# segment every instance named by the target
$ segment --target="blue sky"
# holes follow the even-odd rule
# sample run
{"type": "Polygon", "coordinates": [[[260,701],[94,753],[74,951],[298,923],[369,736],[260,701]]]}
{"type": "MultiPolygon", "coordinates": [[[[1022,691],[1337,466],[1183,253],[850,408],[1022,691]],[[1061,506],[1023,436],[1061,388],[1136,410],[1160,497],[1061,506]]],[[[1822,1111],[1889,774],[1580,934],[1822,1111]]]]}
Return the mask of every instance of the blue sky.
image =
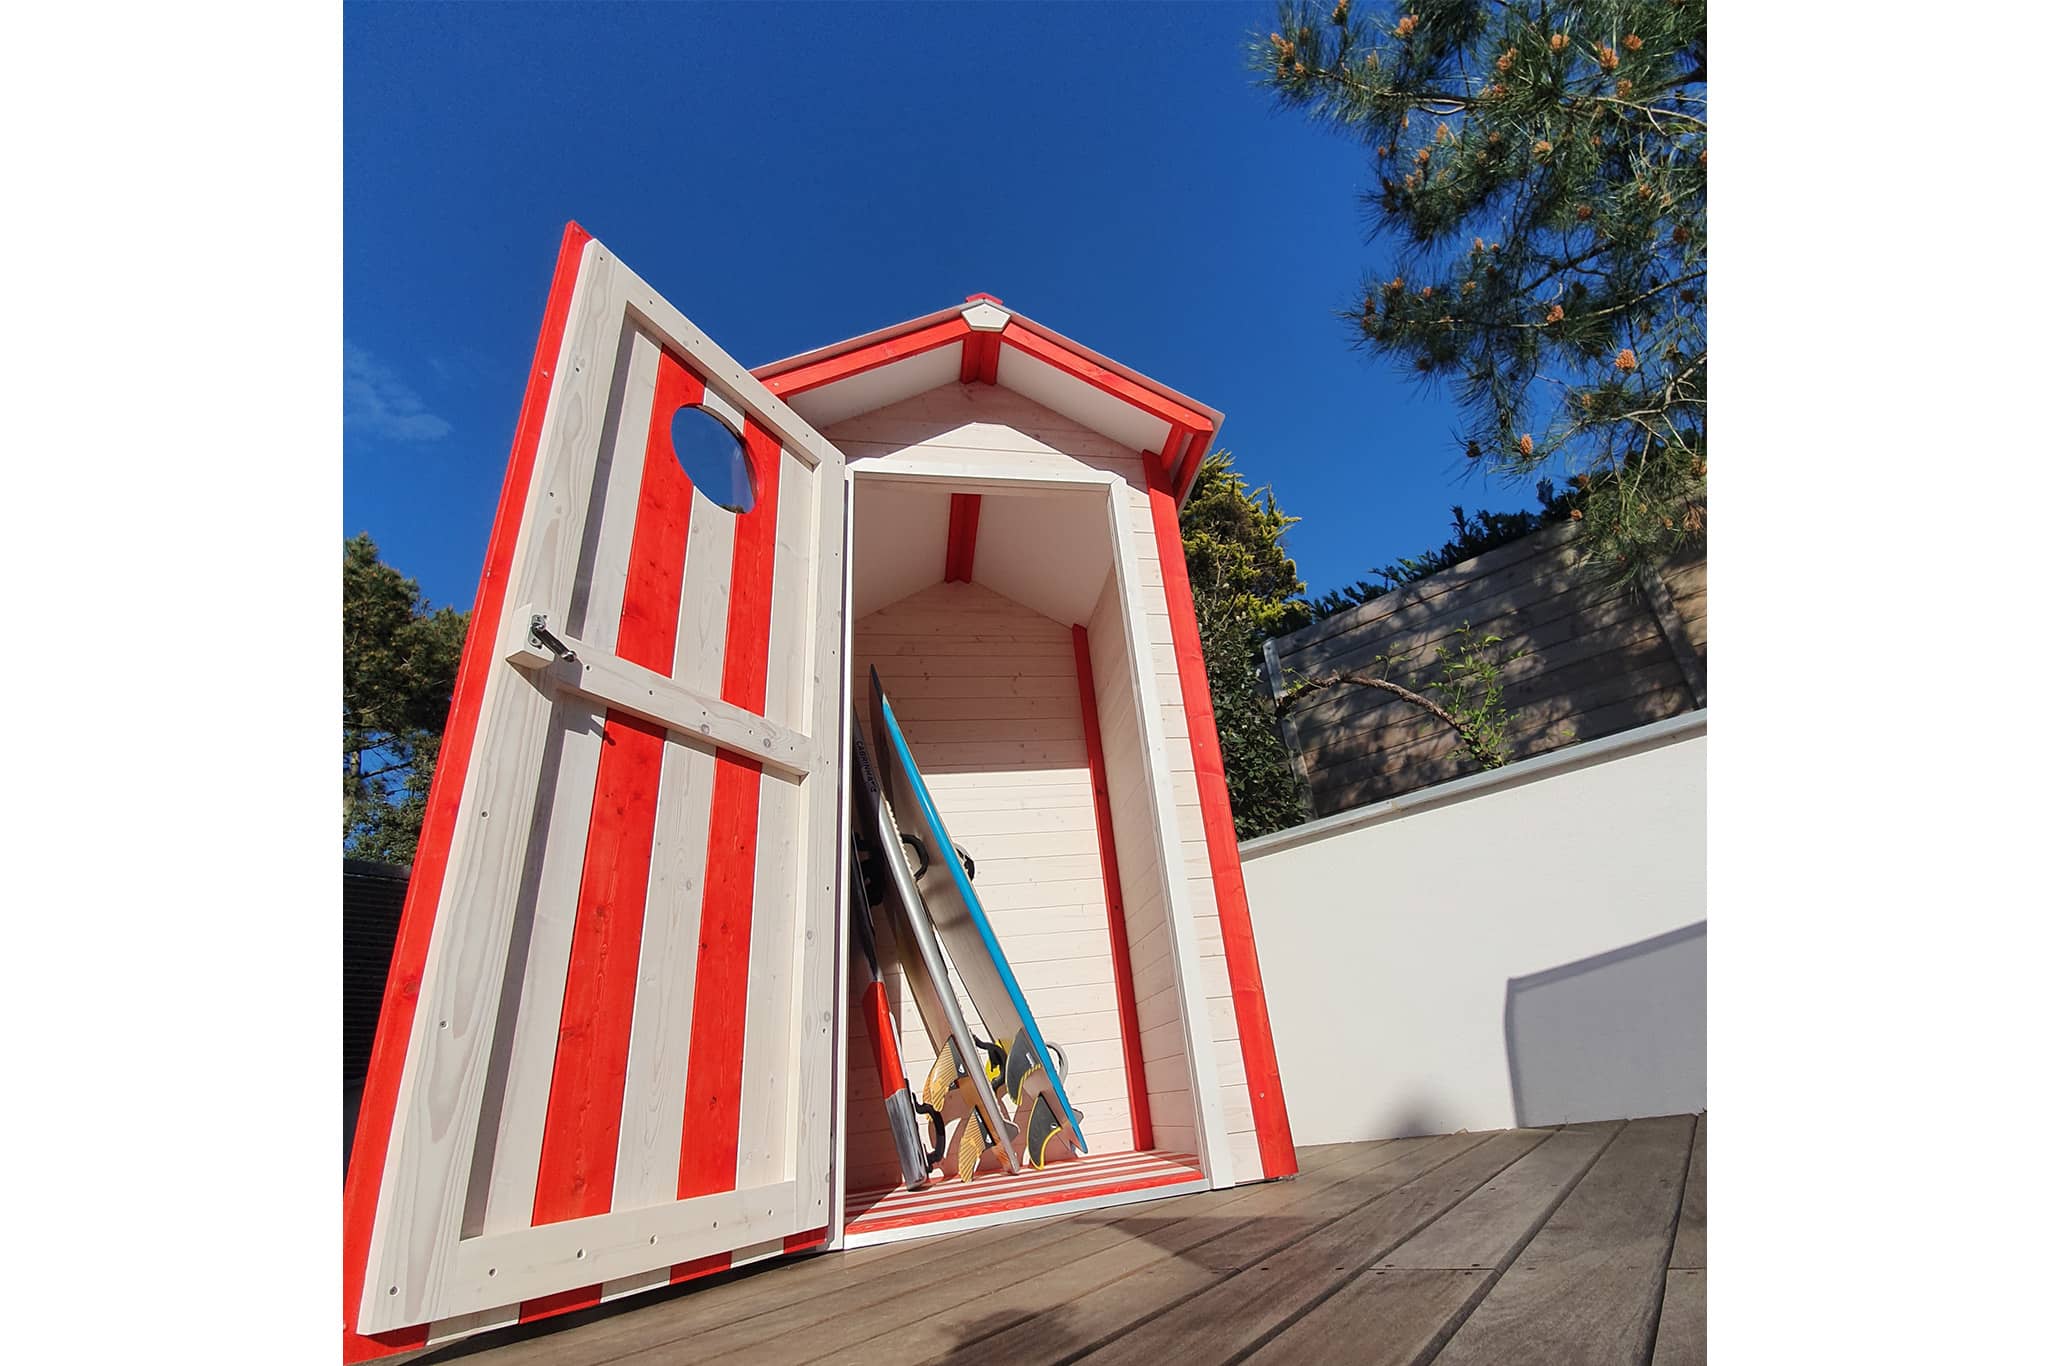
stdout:
{"type": "Polygon", "coordinates": [[[1470,479],[1451,435],[1459,417],[1447,397],[1418,390],[1389,365],[1352,351],[1336,311],[1388,247],[1367,241],[1358,194],[1370,185],[1370,157],[1350,141],[1274,108],[1245,72],[1243,37],[1272,27],[1270,5],[347,5],[345,9],[345,534],[364,531],[439,604],[470,605],[561,226],[577,218],[746,365],[755,365],[987,292],[1064,333],[1225,411],[1223,445],[1301,521],[1288,538],[1311,592],[1327,591],[1443,540],[1451,503],[1504,510],[1534,504],[1527,487],[1470,479]]]}

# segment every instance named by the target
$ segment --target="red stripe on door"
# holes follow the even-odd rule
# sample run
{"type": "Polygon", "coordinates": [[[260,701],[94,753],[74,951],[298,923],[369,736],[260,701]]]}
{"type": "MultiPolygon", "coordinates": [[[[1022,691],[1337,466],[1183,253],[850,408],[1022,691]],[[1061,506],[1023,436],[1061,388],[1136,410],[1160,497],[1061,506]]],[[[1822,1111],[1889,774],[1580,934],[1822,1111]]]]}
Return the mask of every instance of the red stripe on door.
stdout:
{"type": "Polygon", "coordinates": [[[670,1284],[677,1284],[719,1273],[729,1269],[732,1263],[730,1252],[713,1254],[676,1265],[671,1268],[670,1284]]]}
{"type": "Polygon", "coordinates": [[[1101,860],[1128,1095],[1130,1104],[1133,1149],[1148,1152],[1154,1146],[1131,959],[1111,810],[1087,628],[1075,623],[1072,629],[1084,735],[1088,756],[1099,852],[1101,860]]]}
{"type": "MultiPolygon", "coordinates": [[[[678,1200],[735,1189],[761,773],[760,762],[722,751],[718,754],[712,793],[677,1190],[678,1200]]],[[[755,483],[756,505],[736,519],[721,696],[724,701],[761,715],[765,707],[781,453],[779,441],[748,416],[743,436],[755,483]]]]}
{"type": "Polygon", "coordinates": [[[792,1254],[821,1248],[827,1240],[828,1228],[820,1227],[808,1231],[785,1236],[783,1243],[783,1253],[792,1254]]]}
{"type": "Polygon", "coordinates": [[[591,235],[572,221],[564,230],[509,457],[410,878],[363,1093],[344,1190],[343,1362],[353,1363],[420,1347],[426,1340],[427,1325],[369,1336],[355,1331],[396,1101],[487,679],[497,662],[499,628],[510,572],[581,259],[591,235]]]}
{"type": "Polygon", "coordinates": [[[1144,455],[1150,505],[1168,608],[1170,628],[1185,710],[1228,975],[1246,1069],[1253,1117],[1265,1177],[1271,1179],[1293,1174],[1297,1167],[1249,913],[1221,753],[1172,488],[1160,457],[1149,451],[1144,455]]]}
{"type": "MultiPolygon", "coordinates": [[[[605,1213],[611,1209],[635,991],[666,732],[665,728],[624,714],[606,716],[587,839],[531,1220],[538,1225],[605,1213]]],[[[660,357],[618,631],[619,656],[667,675],[672,669],[694,491],[671,443],[672,418],[680,408],[702,402],[703,384],[666,351],[660,357]]],[[[521,1321],[599,1302],[602,1285],[591,1285],[523,1303],[521,1321]]]]}

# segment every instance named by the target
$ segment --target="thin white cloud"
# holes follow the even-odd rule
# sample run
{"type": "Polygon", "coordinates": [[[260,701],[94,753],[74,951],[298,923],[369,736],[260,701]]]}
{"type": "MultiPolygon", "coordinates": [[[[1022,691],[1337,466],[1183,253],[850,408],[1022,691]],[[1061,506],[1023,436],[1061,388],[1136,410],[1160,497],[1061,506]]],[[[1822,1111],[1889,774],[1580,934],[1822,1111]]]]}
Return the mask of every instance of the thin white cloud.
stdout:
{"type": "Polygon", "coordinates": [[[387,439],[403,442],[426,442],[442,439],[452,430],[450,423],[427,410],[421,397],[388,368],[358,346],[345,342],[344,397],[344,423],[387,439]]]}

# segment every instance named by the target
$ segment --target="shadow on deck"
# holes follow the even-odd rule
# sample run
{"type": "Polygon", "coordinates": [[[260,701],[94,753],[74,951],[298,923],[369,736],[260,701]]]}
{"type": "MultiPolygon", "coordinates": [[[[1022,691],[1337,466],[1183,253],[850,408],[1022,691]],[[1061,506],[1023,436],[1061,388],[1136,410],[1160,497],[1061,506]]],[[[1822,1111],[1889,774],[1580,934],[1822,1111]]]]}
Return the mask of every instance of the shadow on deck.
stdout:
{"type": "Polygon", "coordinates": [[[960,1358],[989,1363],[1142,1362],[1143,1366],[1299,1362],[1678,1366],[1705,1361],[1705,1116],[1688,1115],[1304,1148],[1300,1176],[1289,1180],[768,1265],[423,1352],[411,1360],[489,1366],[694,1362],[872,1362],[898,1366],[960,1358]]]}

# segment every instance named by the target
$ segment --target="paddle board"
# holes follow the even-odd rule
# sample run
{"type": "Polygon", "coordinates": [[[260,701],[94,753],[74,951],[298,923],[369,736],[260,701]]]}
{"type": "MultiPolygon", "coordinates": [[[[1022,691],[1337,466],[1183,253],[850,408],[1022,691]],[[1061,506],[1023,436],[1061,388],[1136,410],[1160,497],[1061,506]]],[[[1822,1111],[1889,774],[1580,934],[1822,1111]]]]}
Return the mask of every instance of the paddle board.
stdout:
{"type": "MultiPolygon", "coordinates": [[[[871,719],[878,729],[880,782],[902,835],[926,852],[930,864],[917,884],[926,910],[985,1027],[1008,1047],[1003,1086],[1013,1104],[1018,1103],[1027,1083],[1041,1074],[1054,1109],[1043,1128],[1065,1130],[1077,1152],[1087,1152],[1076,1114],[1063,1089],[1064,1060],[1045,1041],[989,922],[962,855],[947,832],[928,787],[914,762],[877,671],[870,667],[871,719]]],[[[1031,1155],[1034,1165],[1043,1165],[1043,1143],[1031,1155]]]]}
{"type": "Polygon", "coordinates": [[[1021,1166],[1016,1146],[1022,1136],[1004,1113],[951,984],[943,953],[904,851],[903,840],[856,718],[853,722],[854,778],[856,827],[866,847],[884,870],[882,905],[892,919],[907,984],[938,1056],[923,1090],[923,1102],[942,1111],[950,1092],[960,1089],[970,1108],[959,1137],[956,1171],[961,1181],[971,1181],[982,1150],[994,1147],[1005,1169],[1014,1173],[1021,1166]]]}

